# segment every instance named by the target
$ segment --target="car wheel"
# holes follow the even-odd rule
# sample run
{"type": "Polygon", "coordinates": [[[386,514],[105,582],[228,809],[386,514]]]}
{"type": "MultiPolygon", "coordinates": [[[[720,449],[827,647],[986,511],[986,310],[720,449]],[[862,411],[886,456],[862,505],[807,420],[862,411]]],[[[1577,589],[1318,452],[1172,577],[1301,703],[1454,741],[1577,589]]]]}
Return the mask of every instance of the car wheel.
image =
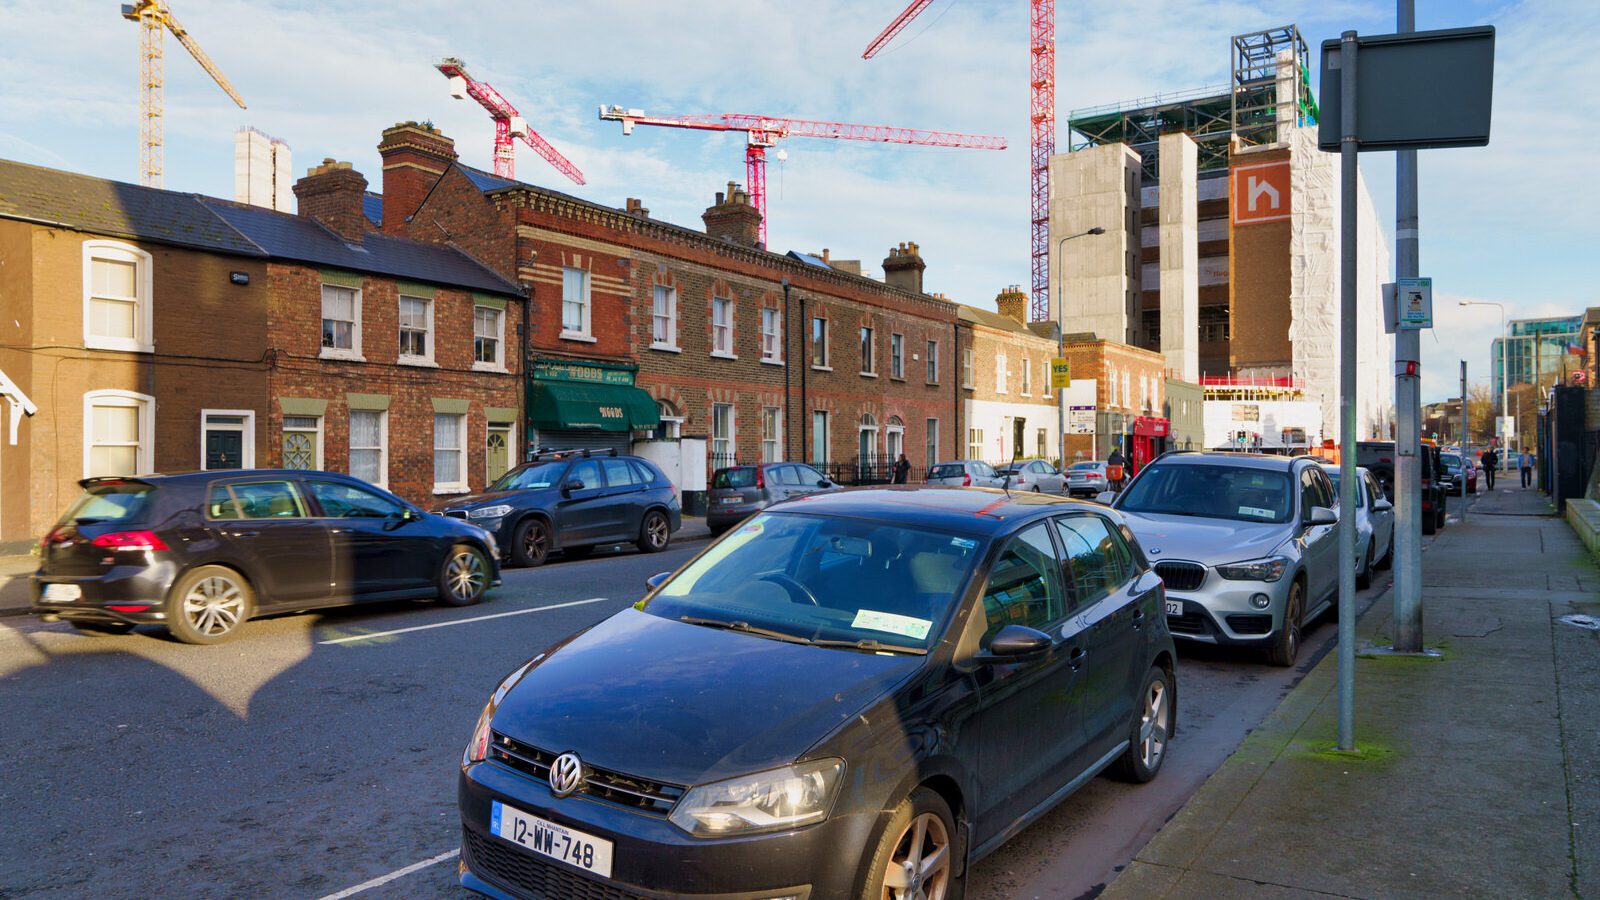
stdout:
{"type": "Polygon", "coordinates": [[[1131,743],[1113,765],[1112,774],[1120,780],[1136,783],[1146,783],[1153,779],[1160,770],[1168,740],[1173,731],[1175,707],[1170,675],[1157,665],[1151,669],[1145,680],[1137,708],[1140,717],[1135,720],[1131,743]]]}
{"type": "Polygon", "coordinates": [[[645,515],[641,524],[640,535],[636,545],[641,552],[650,553],[660,552],[666,549],[670,540],[670,528],[666,515],[659,510],[651,510],[645,515]]]}
{"type": "Polygon", "coordinates": [[[520,566],[534,567],[544,565],[550,549],[550,527],[544,520],[537,517],[532,517],[519,524],[514,534],[511,551],[513,561],[520,566]]]}
{"type": "Polygon", "coordinates": [[[1370,543],[1365,556],[1363,568],[1357,573],[1356,580],[1356,585],[1358,589],[1365,589],[1370,587],[1372,583],[1372,575],[1374,567],[1373,550],[1370,543]]]}
{"type": "Polygon", "coordinates": [[[1394,557],[1394,537],[1392,532],[1385,554],[1379,561],[1377,565],[1378,569],[1387,570],[1392,568],[1394,557]]]}
{"type": "Polygon", "coordinates": [[[1032,493],[1041,493],[1041,488],[1036,484],[1032,489],[1032,493]]]}
{"type": "Polygon", "coordinates": [[[951,900],[957,895],[953,838],[956,832],[953,818],[945,801],[934,791],[919,786],[895,811],[881,835],[867,872],[866,882],[858,893],[859,900],[951,900]]]}
{"type": "Polygon", "coordinates": [[[438,586],[438,599],[447,605],[461,607],[476,604],[482,597],[489,584],[489,566],[483,553],[472,546],[463,544],[452,547],[441,568],[438,586]]]}
{"type": "Polygon", "coordinates": [[[240,573],[222,566],[201,566],[183,575],[170,591],[166,606],[167,629],[179,641],[192,644],[211,644],[223,641],[234,636],[253,611],[253,591],[240,573]]]}
{"type": "Polygon", "coordinates": [[[68,624],[81,633],[91,636],[128,635],[136,628],[134,624],[122,622],[108,622],[67,619],[68,624]]]}
{"type": "Polygon", "coordinates": [[[1302,583],[1298,580],[1293,583],[1285,609],[1282,626],[1268,653],[1268,660],[1274,666],[1289,667],[1294,665],[1300,645],[1301,617],[1304,606],[1302,583]]]}

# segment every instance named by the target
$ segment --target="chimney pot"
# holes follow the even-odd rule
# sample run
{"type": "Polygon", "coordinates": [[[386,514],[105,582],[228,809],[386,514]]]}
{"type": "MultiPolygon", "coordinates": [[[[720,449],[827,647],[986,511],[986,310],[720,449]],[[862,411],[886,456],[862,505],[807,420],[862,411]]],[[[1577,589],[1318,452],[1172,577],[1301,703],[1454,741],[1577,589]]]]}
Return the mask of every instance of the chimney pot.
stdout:
{"type": "Polygon", "coordinates": [[[298,214],[317,221],[347,241],[360,242],[365,233],[377,229],[364,214],[363,203],[367,185],[366,179],[347,162],[339,162],[327,157],[322,165],[313,168],[292,187],[297,198],[298,214]]]}
{"type": "Polygon", "coordinates": [[[910,292],[919,294],[923,292],[923,275],[926,265],[920,256],[914,252],[915,245],[911,243],[909,251],[907,242],[902,242],[896,247],[890,247],[889,255],[883,262],[886,284],[910,292]]]}

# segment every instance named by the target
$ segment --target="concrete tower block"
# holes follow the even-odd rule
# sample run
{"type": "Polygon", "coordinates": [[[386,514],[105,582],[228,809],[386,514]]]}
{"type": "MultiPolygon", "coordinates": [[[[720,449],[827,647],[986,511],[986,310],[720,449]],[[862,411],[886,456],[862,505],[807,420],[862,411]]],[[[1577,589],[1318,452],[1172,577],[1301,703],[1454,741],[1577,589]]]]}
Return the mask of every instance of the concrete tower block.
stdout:
{"type": "Polygon", "coordinates": [[[1057,302],[1065,302],[1067,333],[1093,333],[1097,338],[1137,345],[1139,287],[1137,283],[1139,238],[1137,216],[1140,205],[1141,160],[1138,154],[1121,143],[1092,147],[1050,158],[1050,319],[1057,319],[1057,302]],[[1065,274],[1061,268],[1062,238],[1083,233],[1093,227],[1105,228],[1105,234],[1073,238],[1065,244],[1065,274]]]}
{"type": "Polygon", "coordinates": [[[1160,349],[1166,359],[1166,368],[1177,378],[1190,382],[1198,381],[1198,314],[1199,280],[1197,185],[1198,171],[1196,142],[1187,134],[1171,133],[1160,136],[1158,149],[1159,183],[1160,349]]]}

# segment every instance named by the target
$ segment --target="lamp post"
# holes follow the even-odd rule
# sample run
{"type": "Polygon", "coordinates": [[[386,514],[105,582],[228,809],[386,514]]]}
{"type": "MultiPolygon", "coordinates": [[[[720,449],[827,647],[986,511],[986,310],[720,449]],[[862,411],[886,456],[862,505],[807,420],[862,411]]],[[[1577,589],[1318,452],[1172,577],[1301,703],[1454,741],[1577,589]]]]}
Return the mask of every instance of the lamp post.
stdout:
{"type": "Polygon", "coordinates": [[[1508,399],[1509,379],[1509,367],[1510,337],[1506,332],[1505,310],[1502,303],[1495,301],[1487,301],[1463,299],[1458,301],[1458,306],[1494,306],[1498,308],[1501,316],[1501,326],[1502,344],[1501,348],[1502,364],[1502,401],[1499,415],[1503,418],[1510,415],[1508,399]]]}
{"type": "MultiPolygon", "coordinates": [[[[1096,225],[1083,232],[1063,237],[1057,241],[1057,292],[1058,358],[1064,358],[1064,270],[1064,244],[1068,241],[1085,236],[1105,234],[1105,228],[1096,225]]],[[[1065,441],[1066,437],[1067,388],[1063,386],[1058,391],[1058,442],[1059,468],[1064,471],[1067,467],[1065,441]]]]}

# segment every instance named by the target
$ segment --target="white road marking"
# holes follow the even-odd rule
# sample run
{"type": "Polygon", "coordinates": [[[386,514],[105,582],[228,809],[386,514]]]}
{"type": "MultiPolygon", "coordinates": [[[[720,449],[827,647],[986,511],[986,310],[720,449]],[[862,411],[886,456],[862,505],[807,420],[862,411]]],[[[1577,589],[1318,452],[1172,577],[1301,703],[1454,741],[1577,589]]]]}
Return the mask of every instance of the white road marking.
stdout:
{"type": "Polygon", "coordinates": [[[388,883],[422,869],[456,857],[461,853],[458,848],[439,855],[404,867],[384,875],[332,894],[327,895],[320,900],[342,900],[388,883]]]}
{"type": "Polygon", "coordinates": [[[587,599],[475,617],[371,633],[347,636],[317,642],[322,645],[333,645],[433,629],[546,611],[601,602],[609,599],[604,597],[597,597],[587,599]]]}

